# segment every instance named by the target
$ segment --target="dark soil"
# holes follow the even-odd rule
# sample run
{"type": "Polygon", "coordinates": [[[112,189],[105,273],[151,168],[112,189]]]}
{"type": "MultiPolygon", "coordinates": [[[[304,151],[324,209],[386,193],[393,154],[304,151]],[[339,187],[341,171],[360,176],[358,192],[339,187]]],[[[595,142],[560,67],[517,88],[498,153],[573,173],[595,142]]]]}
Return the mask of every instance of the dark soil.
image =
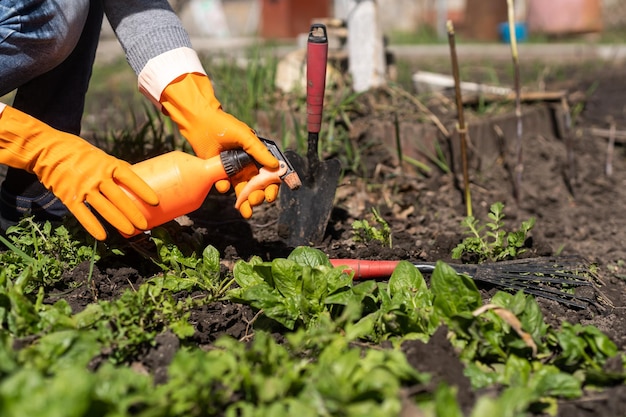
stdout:
{"type": "MultiPolygon", "coordinates": [[[[626,349],[626,246],[626,150],[623,142],[617,141],[612,161],[613,175],[605,175],[608,139],[590,134],[590,127],[607,129],[613,122],[617,130],[626,130],[626,68],[607,68],[597,72],[575,73],[565,81],[547,83],[550,90],[567,89],[571,109],[581,109],[571,130],[564,128],[559,115],[560,103],[544,102],[524,103],[523,169],[522,186],[515,199],[516,139],[511,123],[512,107],[499,116],[470,115],[470,150],[471,194],[475,218],[485,219],[490,205],[498,201],[505,203],[506,224],[517,227],[531,216],[537,218],[525,256],[578,255],[597,266],[602,284],[594,296],[603,296],[602,308],[572,309],[553,301],[538,299],[548,323],[557,326],[563,321],[595,325],[610,336],[622,352],[626,349]]],[[[458,150],[448,146],[443,136],[411,101],[404,101],[388,91],[377,91],[362,97],[360,110],[354,117],[351,134],[367,166],[365,174],[347,173],[337,189],[336,200],[325,238],[317,247],[335,258],[438,260],[452,261],[450,252],[464,237],[460,223],[466,215],[458,150]],[[452,175],[434,167],[426,175],[409,165],[399,166],[394,148],[394,115],[398,115],[403,140],[430,146],[439,140],[455,171],[452,175]],[[351,225],[354,220],[370,219],[371,207],[376,208],[392,228],[393,248],[355,242],[351,225]],[[405,111],[393,113],[384,110],[387,103],[405,111]]],[[[278,205],[266,205],[257,209],[251,221],[243,221],[232,207],[233,196],[210,195],[202,209],[188,216],[189,225],[182,227],[182,231],[216,247],[227,265],[238,259],[247,259],[254,255],[267,259],[287,256],[292,248],[283,244],[277,233],[278,205]]],[[[428,343],[407,342],[402,346],[411,364],[434,375],[433,387],[441,380],[458,387],[460,403],[466,411],[470,410],[475,399],[458,358],[446,338],[446,329],[440,329],[428,343]]],[[[223,333],[241,339],[251,336],[255,310],[223,302],[198,308],[190,317],[197,331],[192,341],[202,346],[209,345],[223,333]]],[[[123,267],[99,265],[91,287],[84,285],[65,295],[77,311],[96,298],[116,297],[122,289],[141,282],[146,272],[131,263],[123,267]]],[[[600,392],[589,392],[582,399],[563,402],[559,408],[559,416],[626,415],[626,388],[620,386],[600,392]]],[[[136,360],[160,378],[180,341],[167,333],[159,338],[155,347],[136,360]]],[[[447,103],[448,111],[442,111],[442,97],[425,102],[448,128],[453,132],[456,113],[447,103]]],[[[66,280],[81,281],[82,270],[75,270],[66,280]]],[[[429,164],[429,159],[415,150],[414,157],[429,164]]]]}

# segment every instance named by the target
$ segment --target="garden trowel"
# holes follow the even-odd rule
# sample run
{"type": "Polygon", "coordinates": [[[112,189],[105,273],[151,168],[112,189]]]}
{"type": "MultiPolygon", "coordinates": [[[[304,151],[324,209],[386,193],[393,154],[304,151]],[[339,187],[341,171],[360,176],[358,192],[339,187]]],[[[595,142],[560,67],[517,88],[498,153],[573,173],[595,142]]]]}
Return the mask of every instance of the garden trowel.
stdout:
{"type": "Polygon", "coordinates": [[[325,24],[312,24],[307,43],[307,63],[306,70],[307,92],[307,120],[308,138],[306,159],[292,151],[286,151],[286,155],[303,183],[298,190],[292,190],[282,187],[279,198],[280,212],[278,224],[278,233],[285,243],[293,247],[318,243],[322,241],[333,207],[336,190],[341,172],[341,165],[338,159],[321,161],[319,157],[318,143],[321,126],[325,87],[328,49],[328,40],[325,24]]]}

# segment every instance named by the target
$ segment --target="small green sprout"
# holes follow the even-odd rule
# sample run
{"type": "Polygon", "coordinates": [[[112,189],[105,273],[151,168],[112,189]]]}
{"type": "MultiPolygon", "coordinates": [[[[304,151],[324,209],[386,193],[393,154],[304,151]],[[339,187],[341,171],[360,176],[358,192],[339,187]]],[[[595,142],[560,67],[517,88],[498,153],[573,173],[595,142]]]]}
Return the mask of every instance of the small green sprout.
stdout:
{"type": "Polygon", "coordinates": [[[465,254],[476,255],[479,263],[489,260],[494,262],[508,258],[515,258],[525,252],[524,245],[528,234],[535,224],[535,218],[531,217],[529,220],[522,222],[521,227],[517,230],[508,232],[504,230],[504,205],[500,202],[495,202],[490,208],[490,212],[488,215],[490,221],[482,226],[478,220],[472,216],[468,216],[462,221],[462,225],[466,230],[467,237],[452,250],[452,259],[459,259],[465,254]]]}
{"type": "Polygon", "coordinates": [[[352,227],[354,235],[354,240],[364,242],[378,241],[384,245],[390,248],[392,247],[392,240],[391,229],[389,225],[375,208],[372,208],[372,213],[376,224],[371,226],[367,220],[357,220],[353,222],[352,227]]]}

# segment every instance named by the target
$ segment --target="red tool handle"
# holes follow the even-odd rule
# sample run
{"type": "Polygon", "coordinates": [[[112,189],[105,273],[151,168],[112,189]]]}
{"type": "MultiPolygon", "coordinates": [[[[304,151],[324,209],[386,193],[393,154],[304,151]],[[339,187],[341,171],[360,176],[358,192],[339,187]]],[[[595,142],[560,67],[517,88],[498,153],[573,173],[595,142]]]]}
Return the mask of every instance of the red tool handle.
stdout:
{"type": "Polygon", "coordinates": [[[354,272],[354,280],[366,279],[385,278],[391,276],[400,261],[382,260],[375,260],[375,261],[355,259],[330,259],[331,264],[335,267],[345,266],[345,272],[354,272]]]}
{"type": "Polygon", "coordinates": [[[307,46],[307,127],[309,133],[319,133],[321,129],[322,115],[325,88],[327,59],[328,53],[328,39],[325,25],[321,24],[313,24],[310,29],[307,46]]]}

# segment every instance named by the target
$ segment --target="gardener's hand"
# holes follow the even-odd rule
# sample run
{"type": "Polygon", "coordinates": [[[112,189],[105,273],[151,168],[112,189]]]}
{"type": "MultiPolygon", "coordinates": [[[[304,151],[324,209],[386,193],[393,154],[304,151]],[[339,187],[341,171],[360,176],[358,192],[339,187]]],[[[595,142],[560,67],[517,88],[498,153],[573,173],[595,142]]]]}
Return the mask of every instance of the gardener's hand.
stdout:
{"type": "MultiPolygon", "coordinates": [[[[241,148],[249,154],[260,164],[271,169],[278,168],[278,161],[268,150],[248,126],[231,115],[223,111],[220,103],[215,97],[213,88],[209,79],[206,75],[195,73],[189,73],[179,77],[166,86],[160,97],[160,103],[164,111],[172,120],[176,122],[182,135],[188,140],[197,155],[202,158],[207,158],[217,155],[222,151],[228,149],[241,148]]],[[[250,194],[248,201],[240,206],[240,212],[244,218],[249,218],[252,214],[252,207],[260,204],[264,201],[270,202],[275,200],[278,193],[279,184],[272,184],[264,190],[258,190],[250,194]]],[[[243,173],[232,178],[230,182],[226,180],[216,183],[216,189],[221,192],[225,192],[229,190],[232,183],[237,194],[244,188],[248,180],[258,172],[255,167],[250,167],[243,173]]]]}
{"type": "MultiPolygon", "coordinates": [[[[279,190],[280,178],[277,183],[268,184],[263,190],[255,190],[251,192],[244,201],[240,204],[238,208],[242,216],[247,219],[251,217],[253,212],[253,207],[260,205],[265,201],[270,203],[276,200],[279,190]]],[[[250,180],[255,176],[259,174],[259,171],[255,165],[251,164],[246,167],[240,172],[231,178],[234,188],[235,194],[239,197],[250,180]]],[[[218,192],[225,193],[230,189],[230,181],[218,181],[215,185],[218,192]]]]}
{"type": "Polygon", "coordinates": [[[106,231],[88,205],[100,214],[104,219],[121,232],[130,235],[138,229],[143,230],[147,229],[147,220],[123,189],[123,186],[149,205],[158,205],[158,196],[147,184],[132,171],[130,164],[107,154],[79,137],[56,130],[32,117],[10,107],[6,107],[0,115],[0,163],[35,173],[43,184],[55,194],[92,236],[99,240],[106,239],[106,231]]]}

